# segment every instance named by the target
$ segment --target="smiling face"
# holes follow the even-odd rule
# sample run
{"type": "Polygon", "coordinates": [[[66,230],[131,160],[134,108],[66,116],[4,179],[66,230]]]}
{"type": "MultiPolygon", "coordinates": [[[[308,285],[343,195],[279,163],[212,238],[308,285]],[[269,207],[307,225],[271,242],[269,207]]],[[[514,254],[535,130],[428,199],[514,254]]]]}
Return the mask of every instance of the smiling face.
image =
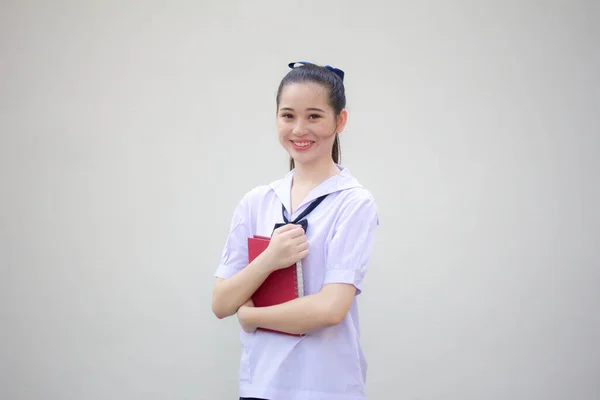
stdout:
{"type": "Polygon", "coordinates": [[[329,103],[328,90],[321,85],[309,82],[287,84],[282,90],[277,115],[277,129],[280,142],[297,164],[309,164],[318,163],[332,159],[332,148],[337,133],[343,130],[346,120],[346,109],[337,116],[329,103]]]}

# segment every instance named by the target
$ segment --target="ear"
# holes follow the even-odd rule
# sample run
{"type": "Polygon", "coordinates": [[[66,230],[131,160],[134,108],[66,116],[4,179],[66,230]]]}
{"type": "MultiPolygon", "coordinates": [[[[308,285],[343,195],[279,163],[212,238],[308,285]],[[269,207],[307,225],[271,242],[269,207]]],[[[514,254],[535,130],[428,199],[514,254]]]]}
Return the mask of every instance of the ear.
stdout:
{"type": "Polygon", "coordinates": [[[348,114],[346,109],[343,109],[337,117],[337,121],[336,133],[341,133],[345,128],[347,122],[348,114]]]}

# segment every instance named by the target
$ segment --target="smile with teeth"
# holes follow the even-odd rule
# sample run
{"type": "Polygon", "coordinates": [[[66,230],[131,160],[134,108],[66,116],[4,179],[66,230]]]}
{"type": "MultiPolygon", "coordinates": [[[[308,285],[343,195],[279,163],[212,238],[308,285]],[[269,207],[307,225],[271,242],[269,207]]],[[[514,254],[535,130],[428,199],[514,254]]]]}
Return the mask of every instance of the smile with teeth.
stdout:
{"type": "Polygon", "coordinates": [[[294,141],[292,140],[291,142],[294,148],[299,149],[307,149],[312,146],[312,144],[315,142],[308,140],[298,141],[294,141]]]}
{"type": "Polygon", "coordinates": [[[293,143],[298,146],[303,147],[307,146],[313,142],[308,141],[302,142],[294,141],[293,143]]]}

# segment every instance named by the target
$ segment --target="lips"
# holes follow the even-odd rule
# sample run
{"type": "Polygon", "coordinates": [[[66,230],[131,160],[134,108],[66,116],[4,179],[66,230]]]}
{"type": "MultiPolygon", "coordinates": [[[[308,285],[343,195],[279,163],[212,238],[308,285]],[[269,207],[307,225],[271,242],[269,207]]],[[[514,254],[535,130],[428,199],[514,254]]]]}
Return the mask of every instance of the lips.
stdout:
{"type": "Polygon", "coordinates": [[[294,141],[290,141],[295,150],[304,151],[310,148],[311,148],[314,143],[314,141],[306,140],[298,140],[294,141]]]}

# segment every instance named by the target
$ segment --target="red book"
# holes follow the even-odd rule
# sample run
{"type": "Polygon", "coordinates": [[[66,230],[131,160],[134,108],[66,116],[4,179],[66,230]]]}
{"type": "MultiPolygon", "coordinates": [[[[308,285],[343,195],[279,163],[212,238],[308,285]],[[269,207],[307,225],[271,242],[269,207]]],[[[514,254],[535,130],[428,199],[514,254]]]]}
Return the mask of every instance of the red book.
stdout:
{"type": "MultiPolygon", "coordinates": [[[[290,301],[304,295],[303,287],[302,264],[299,262],[288,267],[277,270],[271,273],[253,295],[252,300],[255,307],[262,307],[275,305],[290,301]]],[[[255,235],[248,239],[248,262],[250,263],[268,247],[271,238],[255,235]]],[[[290,333],[280,332],[262,328],[258,328],[264,330],[274,332],[289,334],[290,333]]],[[[302,336],[304,335],[294,334],[291,336],[302,336]]]]}

